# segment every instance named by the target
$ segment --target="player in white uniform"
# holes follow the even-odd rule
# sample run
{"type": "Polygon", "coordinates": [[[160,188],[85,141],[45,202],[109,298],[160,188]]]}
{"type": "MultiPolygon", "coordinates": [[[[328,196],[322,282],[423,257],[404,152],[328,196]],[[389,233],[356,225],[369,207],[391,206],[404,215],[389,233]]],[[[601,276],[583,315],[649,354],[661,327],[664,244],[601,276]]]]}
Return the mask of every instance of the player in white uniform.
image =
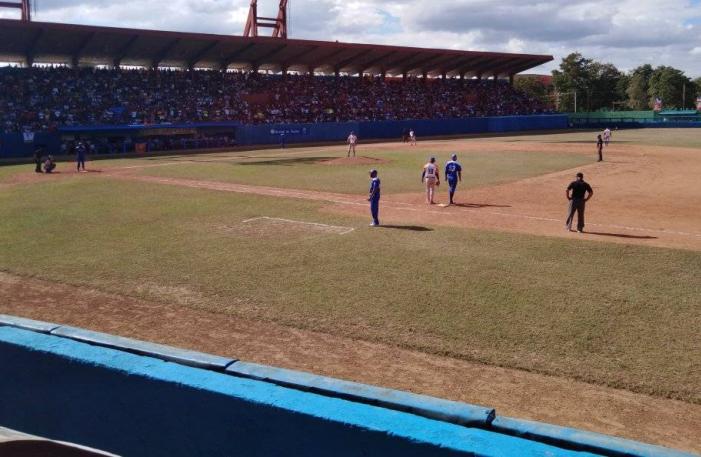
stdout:
{"type": "Polygon", "coordinates": [[[605,145],[608,146],[611,139],[611,130],[608,128],[606,128],[603,132],[603,140],[605,145]]]}
{"type": "Polygon", "coordinates": [[[412,128],[409,132],[409,138],[411,147],[412,146],[416,146],[416,135],[413,129],[412,128]]]}
{"type": "Polygon", "coordinates": [[[358,139],[358,138],[353,131],[352,131],[348,137],[347,142],[349,146],[347,157],[350,157],[351,152],[353,153],[353,157],[356,157],[356,146],[358,139]]]}
{"type": "Polygon", "coordinates": [[[439,171],[436,161],[435,157],[431,157],[428,163],[425,164],[422,171],[422,183],[425,182],[426,188],[427,204],[434,204],[435,187],[440,185],[439,171]]]}

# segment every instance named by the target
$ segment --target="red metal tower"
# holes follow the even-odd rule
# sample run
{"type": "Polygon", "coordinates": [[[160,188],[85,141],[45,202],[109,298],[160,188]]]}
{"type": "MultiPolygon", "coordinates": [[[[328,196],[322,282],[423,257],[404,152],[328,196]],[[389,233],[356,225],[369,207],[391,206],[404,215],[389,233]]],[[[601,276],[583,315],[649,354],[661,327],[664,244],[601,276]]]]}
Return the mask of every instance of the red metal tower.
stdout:
{"type": "Polygon", "coordinates": [[[243,36],[248,37],[258,37],[258,27],[273,28],[272,37],[286,39],[287,37],[287,6],[288,0],[280,0],[279,6],[279,10],[277,18],[259,17],[257,11],[257,0],[251,0],[248,18],[245,27],[243,36]]]}
{"type": "Polygon", "coordinates": [[[31,21],[31,9],[30,0],[20,0],[18,1],[0,1],[0,8],[6,8],[21,9],[21,20],[27,22],[31,21]]]}

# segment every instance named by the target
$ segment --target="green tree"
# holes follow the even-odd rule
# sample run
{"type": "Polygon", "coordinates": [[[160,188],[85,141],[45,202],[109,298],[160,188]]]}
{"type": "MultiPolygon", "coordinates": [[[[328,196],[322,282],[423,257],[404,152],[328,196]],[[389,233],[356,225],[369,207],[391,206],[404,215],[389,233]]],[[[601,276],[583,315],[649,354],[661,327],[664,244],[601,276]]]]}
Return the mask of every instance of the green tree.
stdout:
{"type": "Polygon", "coordinates": [[[536,99],[548,105],[551,104],[549,89],[540,77],[531,75],[526,75],[524,76],[517,76],[514,82],[514,87],[518,90],[526,94],[532,98],[536,99]]]}
{"type": "Polygon", "coordinates": [[[558,110],[566,112],[575,111],[575,94],[580,99],[586,92],[589,87],[590,79],[589,68],[591,64],[591,60],[583,57],[580,53],[573,53],[563,58],[559,69],[552,72],[554,85],[559,97],[558,110]]]}
{"type": "Polygon", "coordinates": [[[576,93],[578,111],[593,111],[601,109],[609,109],[625,98],[624,90],[625,84],[625,77],[613,64],[597,62],[584,57],[579,53],[573,53],[562,59],[559,70],[553,70],[553,81],[559,100],[558,110],[563,111],[574,111],[575,97],[576,93]]]}
{"type": "Polygon", "coordinates": [[[607,63],[606,64],[593,61],[589,68],[590,80],[587,95],[587,108],[590,112],[602,109],[614,108],[614,103],[618,102],[624,98],[619,85],[624,76],[613,64],[607,63]]]}
{"type": "Polygon", "coordinates": [[[650,97],[648,93],[649,85],[649,81],[654,71],[651,65],[646,64],[636,68],[631,72],[626,90],[628,105],[628,107],[634,110],[646,110],[651,108],[650,97]]]}
{"type": "Polygon", "coordinates": [[[664,107],[676,109],[683,108],[693,108],[695,104],[696,86],[682,71],[672,67],[666,66],[660,66],[655,69],[650,78],[648,92],[649,96],[653,99],[658,98],[662,99],[664,107]]]}

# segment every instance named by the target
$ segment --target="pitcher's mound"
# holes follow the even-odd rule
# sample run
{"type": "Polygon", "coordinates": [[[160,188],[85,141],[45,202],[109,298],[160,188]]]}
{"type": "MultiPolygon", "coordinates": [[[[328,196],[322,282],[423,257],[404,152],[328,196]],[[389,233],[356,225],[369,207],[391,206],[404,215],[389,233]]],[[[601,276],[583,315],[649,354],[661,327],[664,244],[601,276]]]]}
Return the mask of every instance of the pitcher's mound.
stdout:
{"type": "Polygon", "coordinates": [[[344,157],[333,159],[329,159],[320,161],[319,163],[325,165],[371,165],[384,164],[390,162],[384,159],[359,156],[360,157],[350,158],[344,157]]]}

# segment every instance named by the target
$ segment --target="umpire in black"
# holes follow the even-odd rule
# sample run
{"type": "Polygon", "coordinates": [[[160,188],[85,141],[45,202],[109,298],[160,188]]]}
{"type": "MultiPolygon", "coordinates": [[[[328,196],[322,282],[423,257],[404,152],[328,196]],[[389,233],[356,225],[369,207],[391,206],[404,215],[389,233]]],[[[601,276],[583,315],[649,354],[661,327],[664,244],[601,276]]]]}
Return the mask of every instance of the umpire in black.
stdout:
{"type": "Polygon", "coordinates": [[[583,173],[579,172],[576,175],[576,180],[570,183],[566,191],[566,195],[569,202],[569,211],[566,223],[566,230],[571,231],[575,210],[577,213],[577,231],[581,233],[583,232],[584,224],[585,203],[593,196],[593,191],[591,187],[583,178],[583,173]]]}
{"type": "Polygon", "coordinates": [[[41,168],[43,160],[44,150],[45,149],[41,146],[37,146],[34,151],[33,160],[35,164],[35,172],[38,173],[42,173],[42,168],[41,168]]]}

